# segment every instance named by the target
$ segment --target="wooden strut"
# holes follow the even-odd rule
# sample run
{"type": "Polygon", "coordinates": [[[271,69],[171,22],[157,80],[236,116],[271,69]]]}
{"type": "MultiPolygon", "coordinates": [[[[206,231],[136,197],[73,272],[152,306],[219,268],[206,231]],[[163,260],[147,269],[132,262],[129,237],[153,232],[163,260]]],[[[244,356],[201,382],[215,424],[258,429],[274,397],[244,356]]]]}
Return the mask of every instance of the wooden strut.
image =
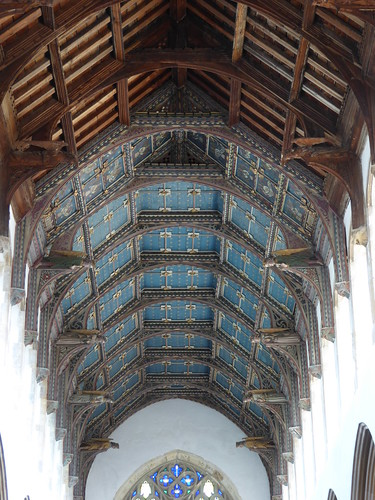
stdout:
{"type": "Polygon", "coordinates": [[[339,148],[309,147],[299,147],[285,154],[285,160],[296,159],[300,159],[316,170],[325,172],[331,174],[341,182],[345,187],[350,197],[352,214],[352,225],[353,229],[357,229],[365,225],[364,200],[364,195],[362,181],[362,173],[360,159],[351,151],[339,148]]]}

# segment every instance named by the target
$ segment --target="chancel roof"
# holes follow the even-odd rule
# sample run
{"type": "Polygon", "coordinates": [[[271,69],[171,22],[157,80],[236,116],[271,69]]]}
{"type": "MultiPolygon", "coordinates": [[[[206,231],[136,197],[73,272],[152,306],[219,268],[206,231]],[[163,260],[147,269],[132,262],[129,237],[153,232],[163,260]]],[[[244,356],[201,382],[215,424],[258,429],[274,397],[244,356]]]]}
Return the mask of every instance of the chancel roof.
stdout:
{"type": "Polygon", "coordinates": [[[75,455],[70,469],[81,479],[74,492],[80,496],[94,455],[79,451],[81,441],[108,436],[120,423],[146,405],[167,398],[187,398],[204,403],[224,413],[251,436],[271,436],[276,448],[260,455],[272,477],[274,495],[281,493],[276,477],[284,474],[283,452],[293,449],[289,428],[298,433],[301,407],[309,407],[309,375],[320,376],[319,326],[329,338],[333,330],[330,276],[326,267],[285,272],[263,264],[275,251],[309,247],[318,254],[323,265],[332,257],[336,284],[340,293],[348,294],[345,240],[341,217],[350,197],[354,230],[364,222],[362,178],[357,152],[365,123],[373,160],[375,148],[372,107],[374,100],[373,8],[369,0],[359,0],[353,5],[343,0],[247,0],[241,3],[228,0],[32,0],[0,3],[0,94],[2,101],[0,155],[6,147],[8,180],[0,195],[12,205],[18,224],[12,286],[15,291],[24,288],[25,262],[29,264],[26,330],[38,334],[38,369],[48,370],[48,401],[59,401],[58,426],[68,429],[63,451],[75,455]],[[38,269],[38,263],[55,251],[84,252],[92,264],[65,272],[38,269]],[[276,349],[259,342],[258,329],[278,327],[296,332],[302,342],[276,349]],[[68,346],[60,341],[68,332],[85,329],[102,332],[106,342],[68,346]],[[274,389],[288,404],[263,406],[247,400],[250,389],[274,389]],[[97,406],[75,406],[70,398],[84,391],[106,391],[111,400],[97,406]]]}
{"type": "Polygon", "coordinates": [[[59,281],[63,330],[71,328],[97,329],[105,332],[106,342],[88,349],[81,357],[77,372],[77,384],[81,390],[103,390],[113,393],[114,403],[101,405],[87,416],[90,435],[104,428],[113,429],[139,406],[161,397],[191,397],[198,400],[207,400],[236,421],[246,420],[249,431],[263,431],[268,419],[261,407],[242,401],[250,388],[273,387],[280,390],[280,366],[266,345],[252,342],[252,335],[260,328],[269,328],[275,323],[293,327],[296,301],[281,275],[263,266],[263,260],[271,251],[287,247],[284,227],[306,241],[311,241],[317,218],[316,211],[296,183],[286,178],[280,170],[256,154],[215,135],[179,130],[149,135],[115,147],[89,161],[54,195],[41,223],[48,243],[72,241],[72,250],[85,252],[96,261],[93,269],[85,269],[59,281]],[[230,180],[236,185],[243,183],[242,197],[229,194],[223,183],[231,169],[230,180]],[[179,170],[176,180],[169,180],[169,171],[173,172],[175,165],[179,170]],[[143,182],[133,189],[134,178],[143,182]],[[168,182],[159,182],[165,174],[168,182]],[[207,184],[207,170],[212,180],[207,184]]]}

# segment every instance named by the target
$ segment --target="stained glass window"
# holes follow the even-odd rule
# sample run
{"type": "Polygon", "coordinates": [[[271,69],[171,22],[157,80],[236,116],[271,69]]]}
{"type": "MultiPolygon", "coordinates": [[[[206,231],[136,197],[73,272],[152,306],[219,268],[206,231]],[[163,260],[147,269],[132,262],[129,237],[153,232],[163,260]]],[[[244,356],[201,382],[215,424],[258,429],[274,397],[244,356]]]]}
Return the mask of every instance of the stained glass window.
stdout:
{"type": "Polygon", "coordinates": [[[166,500],[170,499],[189,500],[232,500],[232,498],[212,475],[208,474],[204,469],[196,467],[186,462],[179,461],[175,462],[171,462],[160,467],[150,470],[130,488],[129,492],[124,496],[124,500],[166,500]]]}

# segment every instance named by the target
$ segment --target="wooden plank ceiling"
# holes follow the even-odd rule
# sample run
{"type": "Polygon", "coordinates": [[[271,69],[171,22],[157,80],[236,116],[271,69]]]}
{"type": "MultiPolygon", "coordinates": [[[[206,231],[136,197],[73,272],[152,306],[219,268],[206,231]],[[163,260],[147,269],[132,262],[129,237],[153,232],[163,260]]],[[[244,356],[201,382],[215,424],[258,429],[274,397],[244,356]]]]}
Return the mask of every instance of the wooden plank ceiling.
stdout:
{"type": "Polygon", "coordinates": [[[242,4],[228,0],[131,0],[123,2],[107,1],[59,0],[52,3],[47,1],[2,2],[0,23],[0,41],[2,45],[3,69],[7,76],[3,83],[3,92],[11,78],[11,90],[18,127],[19,139],[49,139],[66,141],[68,151],[74,153],[117,119],[124,124],[130,124],[130,115],[140,101],[160,87],[171,78],[180,86],[191,80],[228,110],[228,124],[233,125],[240,120],[286,154],[295,145],[303,145],[306,137],[334,144],[340,143],[340,120],[348,92],[346,80],[322,49],[327,41],[338,58],[348,58],[359,67],[362,59],[364,19],[361,11],[340,13],[334,5],[330,8],[316,6],[302,0],[274,0],[266,2],[247,1],[242,4]],[[185,49],[195,49],[194,55],[186,64],[185,49]],[[175,60],[174,64],[164,61],[168,54],[175,60]]]}

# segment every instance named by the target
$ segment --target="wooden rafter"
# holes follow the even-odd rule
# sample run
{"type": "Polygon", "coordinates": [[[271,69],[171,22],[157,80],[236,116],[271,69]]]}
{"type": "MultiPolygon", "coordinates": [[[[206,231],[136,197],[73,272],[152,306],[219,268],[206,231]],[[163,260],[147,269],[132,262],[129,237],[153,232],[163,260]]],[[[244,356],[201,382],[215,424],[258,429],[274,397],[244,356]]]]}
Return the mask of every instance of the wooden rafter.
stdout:
{"type": "MultiPolygon", "coordinates": [[[[116,4],[111,7],[111,15],[114,51],[115,58],[119,61],[125,61],[125,53],[123,37],[122,22],[122,16],[120,4],[116,4]]],[[[130,125],[129,97],[128,88],[128,79],[125,78],[116,83],[117,92],[118,114],[120,123],[124,124],[128,126],[130,125]]]]}
{"type": "Polygon", "coordinates": [[[21,138],[28,137],[50,122],[52,116],[56,121],[66,112],[80,101],[94,92],[112,85],[125,78],[144,73],[167,68],[188,68],[206,71],[227,77],[237,79],[264,94],[273,100],[278,102],[298,115],[309,119],[330,134],[334,134],[336,129],[335,122],[326,114],[321,113],[308,102],[300,99],[290,103],[288,91],[279,83],[275,81],[258,69],[241,59],[238,63],[232,63],[230,55],[224,52],[212,49],[163,49],[156,51],[149,49],[129,54],[125,63],[108,58],[83,75],[75,85],[68,88],[70,100],[70,104],[68,109],[60,103],[53,100],[46,103],[44,109],[40,109],[32,116],[28,116],[26,121],[21,124],[21,138]]]}
{"type": "MultiPolygon", "coordinates": [[[[241,3],[237,3],[236,20],[233,44],[232,57],[232,62],[237,63],[242,57],[245,36],[247,13],[247,6],[241,3]]],[[[240,119],[241,97],[241,82],[232,78],[231,82],[229,116],[229,126],[235,125],[240,119]]]]}
{"type": "MultiPolygon", "coordinates": [[[[302,85],[303,78],[306,65],[309,47],[309,43],[305,38],[301,38],[300,41],[294,70],[294,74],[291,86],[289,100],[290,102],[294,102],[299,96],[302,85]]],[[[295,134],[297,120],[297,116],[290,110],[288,109],[286,119],[281,156],[283,160],[287,151],[291,148],[293,138],[295,134]]],[[[306,27],[310,25],[313,21],[314,13],[314,8],[307,4],[304,11],[303,26],[306,27]]]]}
{"type": "MultiPolygon", "coordinates": [[[[171,33],[171,43],[170,41],[171,48],[177,48],[182,49],[186,47],[187,43],[186,25],[185,21],[186,13],[186,0],[170,0],[170,11],[173,22],[171,33]]],[[[174,72],[174,79],[176,84],[178,88],[182,88],[186,84],[187,76],[187,68],[177,68],[174,72]]]]}
{"type": "MultiPolygon", "coordinates": [[[[65,107],[69,106],[69,99],[62,62],[61,57],[59,44],[57,38],[48,45],[48,47],[51,63],[52,72],[55,84],[57,98],[65,107]]],[[[71,113],[67,111],[61,118],[61,124],[68,151],[73,154],[77,154],[77,148],[75,140],[74,128],[72,121],[71,113]]],[[[43,22],[50,28],[55,30],[55,19],[54,12],[52,7],[44,6],[42,8],[43,22]]]]}

